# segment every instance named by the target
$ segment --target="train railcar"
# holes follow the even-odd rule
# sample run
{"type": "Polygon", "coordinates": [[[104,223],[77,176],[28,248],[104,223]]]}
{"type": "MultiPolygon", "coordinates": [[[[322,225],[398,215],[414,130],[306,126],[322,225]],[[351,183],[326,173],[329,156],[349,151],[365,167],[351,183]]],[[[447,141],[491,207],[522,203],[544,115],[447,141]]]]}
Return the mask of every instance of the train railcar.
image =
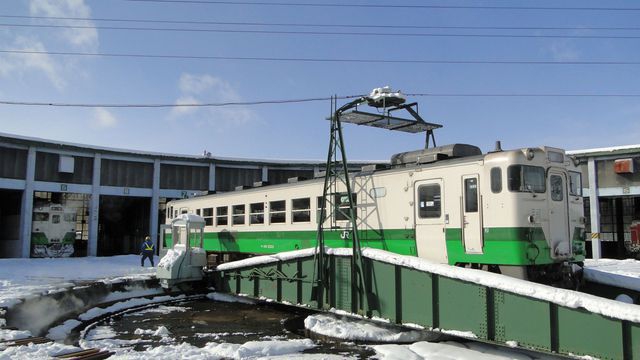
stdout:
{"type": "Polygon", "coordinates": [[[32,227],[32,257],[68,257],[74,254],[74,244],[76,236],[76,214],[75,209],[70,209],[58,204],[48,204],[39,206],[34,209],[32,227]]]}
{"type": "MultiPolygon", "coordinates": [[[[585,255],[581,175],[573,161],[560,149],[544,147],[482,153],[476,146],[457,144],[394,155],[385,169],[365,168],[361,172],[350,174],[352,197],[356,204],[357,229],[361,246],[382,249],[400,254],[416,256],[440,263],[485,269],[535,281],[572,284],[585,255]]],[[[308,180],[172,201],[168,203],[167,222],[182,213],[195,213],[206,220],[204,246],[208,252],[234,259],[255,254],[266,254],[316,246],[316,233],[323,193],[324,179],[308,180]]],[[[351,229],[344,213],[348,206],[348,194],[339,185],[328,202],[334,209],[327,209],[329,216],[323,224],[325,245],[331,247],[351,247],[351,229]]]]}

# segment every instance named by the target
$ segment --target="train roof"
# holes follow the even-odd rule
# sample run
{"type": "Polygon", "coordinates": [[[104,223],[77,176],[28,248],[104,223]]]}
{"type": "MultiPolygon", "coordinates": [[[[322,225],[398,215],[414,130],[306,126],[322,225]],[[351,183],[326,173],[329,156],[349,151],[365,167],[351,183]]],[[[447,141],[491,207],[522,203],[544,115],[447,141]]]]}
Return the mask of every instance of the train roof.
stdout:
{"type": "MultiPolygon", "coordinates": [[[[410,163],[406,162],[394,165],[390,164],[375,164],[362,166],[360,171],[349,172],[352,177],[369,176],[373,174],[388,174],[416,169],[428,168],[459,164],[469,162],[482,161],[487,154],[482,154],[479,148],[466,144],[453,144],[439,147],[408,152],[394,155],[409,154],[423,154],[420,161],[410,163]]],[[[262,191],[266,188],[271,189],[277,189],[295,186],[296,184],[305,185],[312,183],[324,181],[324,175],[310,179],[300,179],[293,178],[287,183],[276,184],[272,185],[261,183],[260,186],[250,187],[242,186],[233,191],[203,195],[185,199],[172,200],[171,203],[179,203],[185,201],[190,201],[196,199],[203,199],[213,197],[221,197],[262,191]]]]}

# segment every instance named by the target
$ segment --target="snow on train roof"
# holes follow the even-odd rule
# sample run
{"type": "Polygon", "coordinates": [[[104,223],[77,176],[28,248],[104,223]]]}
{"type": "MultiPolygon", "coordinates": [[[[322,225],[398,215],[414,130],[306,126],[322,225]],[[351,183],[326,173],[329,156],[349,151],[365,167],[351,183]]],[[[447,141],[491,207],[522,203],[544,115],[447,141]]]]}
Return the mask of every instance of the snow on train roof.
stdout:
{"type": "MultiPolygon", "coordinates": [[[[614,318],[636,322],[640,322],[640,306],[624,303],[570,290],[562,289],[479,270],[470,269],[435,263],[417,257],[400,255],[376,249],[364,248],[362,252],[364,257],[384,262],[436,274],[493,288],[528,297],[536,298],[570,308],[583,308],[591,312],[614,318]]],[[[255,257],[220,265],[216,268],[223,271],[269,263],[314,255],[316,248],[255,257]]],[[[334,249],[327,248],[326,253],[342,256],[350,256],[353,249],[347,248],[334,249]]]]}

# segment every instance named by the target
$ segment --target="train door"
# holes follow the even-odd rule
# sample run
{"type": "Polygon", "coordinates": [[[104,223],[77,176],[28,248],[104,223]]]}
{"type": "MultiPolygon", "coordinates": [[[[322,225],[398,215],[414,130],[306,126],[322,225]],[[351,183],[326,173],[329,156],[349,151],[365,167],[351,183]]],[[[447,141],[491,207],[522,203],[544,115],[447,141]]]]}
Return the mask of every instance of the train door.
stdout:
{"type": "Polygon", "coordinates": [[[445,221],[443,192],[443,183],[442,179],[432,179],[423,181],[416,182],[414,186],[415,196],[415,224],[417,253],[419,257],[440,263],[448,263],[445,236],[445,221]]]}
{"type": "Polygon", "coordinates": [[[558,169],[549,169],[548,181],[549,195],[548,199],[549,219],[549,234],[550,244],[553,250],[552,257],[560,256],[562,257],[570,255],[571,249],[569,235],[568,208],[568,198],[566,192],[566,176],[564,172],[558,169]]]}
{"type": "Polygon", "coordinates": [[[462,238],[465,248],[465,253],[480,254],[483,252],[482,216],[481,212],[479,186],[479,178],[477,174],[467,175],[462,177],[462,199],[461,203],[462,211],[462,238]]]}

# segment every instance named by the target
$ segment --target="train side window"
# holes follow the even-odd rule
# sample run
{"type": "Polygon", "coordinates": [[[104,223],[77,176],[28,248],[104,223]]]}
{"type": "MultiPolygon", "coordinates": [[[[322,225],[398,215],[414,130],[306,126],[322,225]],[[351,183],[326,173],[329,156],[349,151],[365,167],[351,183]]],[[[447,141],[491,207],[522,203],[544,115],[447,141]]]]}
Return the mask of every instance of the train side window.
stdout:
{"type": "Polygon", "coordinates": [[[550,191],[551,199],[554,201],[562,201],[564,197],[563,184],[562,177],[557,175],[551,175],[550,178],[550,191]]]}
{"type": "Polygon", "coordinates": [[[494,193],[500,193],[502,190],[502,172],[501,168],[497,167],[495,167],[491,169],[490,173],[491,187],[491,191],[494,193]]]}
{"type": "Polygon", "coordinates": [[[420,218],[441,218],[441,189],[439,184],[431,184],[429,185],[421,185],[418,189],[418,213],[420,218]]]}
{"type": "Polygon", "coordinates": [[[261,203],[254,203],[250,204],[250,215],[249,213],[250,219],[250,224],[264,224],[264,203],[260,202],[261,203]]]}
{"type": "Polygon", "coordinates": [[[213,225],[213,208],[206,208],[202,209],[202,217],[204,218],[206,227],[207,226],[209,226],[213,225]]]}
{"type": "Polygon", "coordinates": [[[476,178],[468,178],[464,180],[465,202],[465,213],[473,213],[478,211],[478,186],[476,178]]]}
{"type": "Polygon", "coordinates": [[[216,226],[224,226],[228,225],[228,207],[224,206],[225,207],[217,207],[216,210],[216,226]]]}
{"type": "Polygon", "coordinates": [[[297,222],[309,222],[311,213],[310,208],[310,198],[302,198],[298,199],[292,199],[292,222],[296,223],[297,222]]]}
{"type": "Polygon", "coordinates": [[[524,165],[513,165],[508,167],[508,187],[510,191],[519,192],[529,192],[542,193],[546,192],[545,174],[545,170],[543,167],[524,165]]]}
{"type": "Polygon", "coordinates": [[[241,225],[245,224],[245,206],[244,204],[242,205],[233,205],[232,208],[232,224],[235,225],[241,225]]]}
{"type": "Polygon", "coordinates": [[[569,192],[571,196],[582,196],[582,185],[581,172],[569,171],[569,192]]]}
{"type": "MultiPolygon", "coordinates": [[[[335,195],[335,200],[334,204],[335,210],[334,212],[335,216],[335,220],[338,221],[349,220],[349,199],[346,193],[342,193],[335,195]]],[[[354,216],[357,217],[356,204],[357,206],[357,196],[354,192],[351,195],[351,200],[353,204],[355,213],[354,216]]]]}
{"type": "Polygon", "coordinates": [[[281,200],[279,201],[271,201],[269,205],[270,223],[286,223],[286,200],[281,200]]]}

